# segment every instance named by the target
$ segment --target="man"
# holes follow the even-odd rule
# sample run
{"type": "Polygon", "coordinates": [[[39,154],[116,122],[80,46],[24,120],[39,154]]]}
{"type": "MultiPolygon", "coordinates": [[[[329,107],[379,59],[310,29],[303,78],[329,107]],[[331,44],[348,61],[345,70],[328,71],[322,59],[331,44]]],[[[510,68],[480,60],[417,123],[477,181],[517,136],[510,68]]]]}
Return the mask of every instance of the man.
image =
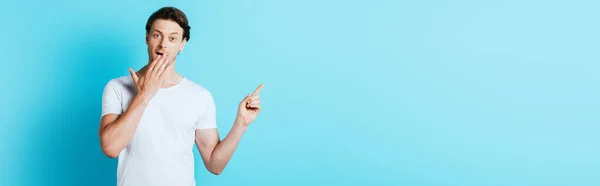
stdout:
{"type": "Polygon", "coordinates": [[[259,93],[263,86],[262,84],[251,94],[244,98],[239,105],[237,117],[229,134],[221,141],[217,130],[215,105],[211,93],[207,90],[176,72],[174,68],[177,57],[190,38],[188,20],[183,12],[173,7],[164,7],[153,13],[149,18],[146,25],[146,38],[149,60],[148,64],[135,73],[130,67],[130,76],[124,76],[110,80],[105,87],[102,100],[102,114],[99,134],[102,151],[110,158],[118,158],[117,184],[125,186],[149,186],[154,185],[185,186],[195,185],[194,170],[193,142],[195,142],[207,170],[216,175],[220,174],[230,159],[247,127],[258,116],[260,109],[259,93]]]}

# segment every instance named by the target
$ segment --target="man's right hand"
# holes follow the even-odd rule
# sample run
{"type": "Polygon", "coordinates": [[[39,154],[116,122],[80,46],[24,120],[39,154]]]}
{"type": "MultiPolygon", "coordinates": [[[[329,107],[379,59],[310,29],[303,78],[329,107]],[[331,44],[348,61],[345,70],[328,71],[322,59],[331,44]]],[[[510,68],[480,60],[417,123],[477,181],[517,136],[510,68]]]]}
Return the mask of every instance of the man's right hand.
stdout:
{"type": "Polygon", "coordinates": [[[152,62],[148,67],[141,78],[137,76],[136,72],[129,68],[132,77],[138,91],[137,96],[141,96],[144,99],[149,101],[156,94],[163,84],[164,80],[164,73],[168,67],[167,66],[168,62],[168,58],[167,53],[163,55],[158,55],[152,62]]]}

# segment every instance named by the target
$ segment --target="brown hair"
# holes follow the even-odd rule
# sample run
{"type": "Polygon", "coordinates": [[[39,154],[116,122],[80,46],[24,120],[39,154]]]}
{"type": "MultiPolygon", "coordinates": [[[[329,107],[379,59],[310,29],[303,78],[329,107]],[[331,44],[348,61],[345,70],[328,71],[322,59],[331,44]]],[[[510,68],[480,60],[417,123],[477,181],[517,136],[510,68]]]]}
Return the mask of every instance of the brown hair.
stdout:
{"type": "Polygon", "coordinates": [[[146,24],[145,28],[147,33],[149,32],[154,21],[158,19],[171,20],[175,22],[182,28],[183,28],[183,36],[182,40],[185,39],[189,42],[190,36],[189,30],[192,28],[189,25],[188,20],[185,14],[180,10],[174,7],[163,7],[152,14],[149,18],[146,24]]]}

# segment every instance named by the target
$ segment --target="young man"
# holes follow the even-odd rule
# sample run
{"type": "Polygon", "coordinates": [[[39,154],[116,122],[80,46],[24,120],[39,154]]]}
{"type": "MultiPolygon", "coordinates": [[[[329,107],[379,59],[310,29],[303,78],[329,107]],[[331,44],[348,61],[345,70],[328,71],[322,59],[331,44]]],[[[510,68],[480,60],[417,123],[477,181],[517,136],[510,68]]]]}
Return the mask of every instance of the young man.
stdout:
{"type": "Polygon", "coordinates": [[[211,93],[207,90],[176,72],[174,68],[178,54],[183,50],[186,43],[190,38],[188,21],[186,15],[178,9],[171,7],[164,7],[152,14],[146,23],[146,38],[149,60],[148,64],[135,73],[130,67],[130,76],[124,76],[110,80],[105,87],[102,100],[102,114],[99,134],[102,151],[111,158],[118,158],[117,180],[119,186],[150,186],[154,185],[185,186],[195,186],[193,144],[195,142],[205,166],[211,173],[220,174],[230,159],[247,127],[258,116],[260,109],[259,93],[263,86],[262,84],[251,94],[244,98],[239,105],[237,117],[229,134],[221,141],[217,130],[215,106],[211,93]]]}

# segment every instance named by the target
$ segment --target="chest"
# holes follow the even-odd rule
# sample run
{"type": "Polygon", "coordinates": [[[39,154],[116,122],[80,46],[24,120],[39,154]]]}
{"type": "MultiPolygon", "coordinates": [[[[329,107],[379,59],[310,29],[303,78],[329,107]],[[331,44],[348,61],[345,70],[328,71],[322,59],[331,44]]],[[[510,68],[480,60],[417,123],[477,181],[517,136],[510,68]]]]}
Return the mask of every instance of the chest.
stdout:
{"type": "MultiPolygon", "coordinates": [[[[181,94],[161,94],[159,93],[149,102],[144,112],[136,130],[136,134],[138,137],[145,138],[144,136],[151,137],[154,139],[160,139],[167,140],[171,139],[176,140],[183,140],[187,138],[193,137],[195,130],[195,123],[204,115],[205,109],[199,104],[197,99],[189,95],[181,94]]],[[[128,104],[123,106],[126,108],[130,105],[128,104]]]]}

